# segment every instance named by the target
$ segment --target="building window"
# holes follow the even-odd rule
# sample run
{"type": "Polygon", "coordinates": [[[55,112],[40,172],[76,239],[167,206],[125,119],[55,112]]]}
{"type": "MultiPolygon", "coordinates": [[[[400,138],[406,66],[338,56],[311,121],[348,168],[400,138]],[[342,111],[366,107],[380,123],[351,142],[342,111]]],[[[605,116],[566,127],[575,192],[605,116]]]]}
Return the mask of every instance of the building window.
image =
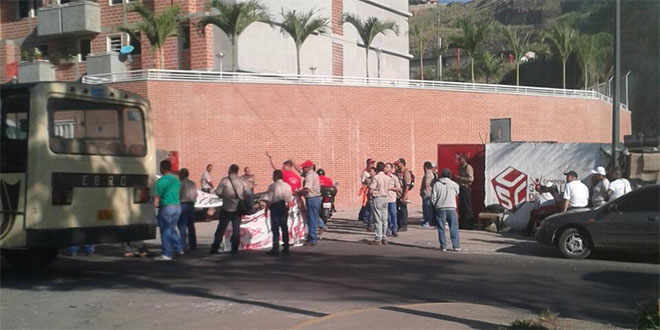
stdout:
{"type": "Polygon", "coordinates": [[[91,53],[91,40],[89,39],[82,39],[81,38],[79,48],[80,46],[80,51],[81,61],[85,61],[87,56],[91,53]]]}
{"type": "Polygon", "coordinates": [[[124,3],[131,3],[135,1],[136,0],[109,0],[109,4],[110,6],[117,5],[124,3]]]}
{"type": "Polygon", "coordinates": [[[107,37],[107,52],[111,52],[118,53],[123,45],[122,39],[122,35],[120,34],[115,34],[117,35],[112,35],[107,37]]]}
{"type": "Polygon", "coordinates": [[[180,40],[181,48],[185,50],[190,49],[190,26],[186,24],[187,25],[182,25],[180,28],[179,38],[180,40]]]}
{"type": "Polygon", "coordinates": [[[511,142],[511,118],[504,118],[502,119],[491,119],[490,140],[491,143],[506,142],[511,142]]]}
{"type": "Polygon", "coordinates": [[[36,10],[42,6],[42,0],[22,0],[18,1],[17,12],[17,18],[20,19],[28,17],[36,17],[36,10]]]}

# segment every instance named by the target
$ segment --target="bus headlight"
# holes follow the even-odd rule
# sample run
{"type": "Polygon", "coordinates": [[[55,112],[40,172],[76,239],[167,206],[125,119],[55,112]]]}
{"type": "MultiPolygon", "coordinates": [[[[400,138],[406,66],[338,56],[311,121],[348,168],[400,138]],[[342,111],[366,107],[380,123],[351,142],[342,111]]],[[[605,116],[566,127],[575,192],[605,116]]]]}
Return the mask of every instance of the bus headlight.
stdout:
{"type": "Polygon", "coordinates": [[[73,189],[71,188],[60,188],[54,187],[52,193],[52,204],[55,205],[72,205],[73,189]]]}
{"type": "Polygon", "coordinates": [[[147,187],[135,187],[134,189],[133,198],[133,202],[136,204],[141,204],[149,202],[150,198],[150,189],[147,187]]]}

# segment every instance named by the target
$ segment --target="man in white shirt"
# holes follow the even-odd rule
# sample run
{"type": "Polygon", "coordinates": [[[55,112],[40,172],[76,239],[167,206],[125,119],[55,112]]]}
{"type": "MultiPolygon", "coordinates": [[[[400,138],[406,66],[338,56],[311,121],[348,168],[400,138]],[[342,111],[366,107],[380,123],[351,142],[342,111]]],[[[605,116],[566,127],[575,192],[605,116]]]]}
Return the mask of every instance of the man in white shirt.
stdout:
{"type": "Polygon", "coordinates": [[[589,196],[589,191],[588,187],[578,180],[578,174],[572,170],[565,173],[567,182],[565,188],[563,196],[564,202],[562,212],[565,212],[570,209],[580,208],[584,208],[588,206],[589,196]]]}
{"type": "Polygon", "coordinates": [[[632,191],[631,185],[628,180],[622,177],[621,169],[618,168],[613,171],[612,176],[613,181],[610,184],[607,191],[610,201],[618,198],[632,191]]]}
{"type": "Polygon", "coordinates": [[[293,199],[293,195],[290,186],[283,181],[283,174],[281,170],[275,170],[273,173],[273,184],[270,185],[267,191],[261,199],[268,202],[270,213],[271,228],[273,237],[272,249],[266,254],[277,257],[280,253],[279,249],[280,233],[280,228],[282,232],[282,239],[284,246],[282,253],[288,256],[289,252],[289,239],[288,222],[289,204],[293,199]]]}
{"type": "Polygon", "coordinates": [[[608,200],[608,191],[610,182],[606,177],[606,173],[604,167],[600,166],[595,169],[592,172],[594,183],[591,193],[591,202],[593,207],[597,207],[607,202],[608,200]]]}
{"type": "Polygon", "coordinates": [[[212,169],[212,164],[208,164],[205,171],[203,173],[200,181],[201,189],[203,192],[210,193],[210,192],[214,187],[210,173],[211,173],[212,169]]]}

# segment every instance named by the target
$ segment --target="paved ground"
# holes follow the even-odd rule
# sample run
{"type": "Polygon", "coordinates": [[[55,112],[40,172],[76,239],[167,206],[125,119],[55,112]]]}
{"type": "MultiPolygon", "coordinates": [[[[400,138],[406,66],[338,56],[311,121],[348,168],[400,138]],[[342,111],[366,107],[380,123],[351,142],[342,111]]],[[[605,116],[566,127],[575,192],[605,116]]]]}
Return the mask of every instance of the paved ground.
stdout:
{"type": "MultiPolygon", "coordinates": [[[[260,251],[244,253],[234,259],[230,255],[208,256],[207,251],[214,224],[198,224],[202,248],[171,263],[159,263],[143,258],[123,258],[117,247],[100,247],[97,255],[90,257],[60,258],[47,273],[31,276],[3,268],[0,301],[0,328],[58,329],[279,329],[293,327],[314,329],[371,328],[385,329],[460,328],[495,328],[548,308],[563,317],[590,321],[576,324],[576,328],[607,324],[620,327],[635,326],[636,307],[639,302],[658,297],[659,265],[644,261],[626,262],[627,257],[607,258],[602,256],[582,261],[561,259],[553,249],[542,248],[521,236],[469,231],[461,231],[464,253],[443,253],[437,250],[436,232],[412,226],[389,246],[379,247],[360,242],[369,236],[356,221],[336,220],[318,247],[297,247],[289,258],[272,259],[260,251]]],[[[337,218],[346,218],[353,213],[339,214],[337,218]]]]}

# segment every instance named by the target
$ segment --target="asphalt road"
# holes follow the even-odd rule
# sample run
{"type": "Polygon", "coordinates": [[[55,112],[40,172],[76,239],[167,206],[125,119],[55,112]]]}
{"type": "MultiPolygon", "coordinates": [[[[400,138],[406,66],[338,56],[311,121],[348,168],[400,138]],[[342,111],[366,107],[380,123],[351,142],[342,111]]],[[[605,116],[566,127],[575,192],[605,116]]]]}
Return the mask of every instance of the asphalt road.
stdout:
{"type": "Polygon", "coordinates": [[[637,303],[658,297],[660,265],[641,262],[632,263],[602,259],[577,261],[545,256],[498,254],[443,253],[436,249],[395,245],[379,247],[361,243],[322,240],[318,246],[295,248],[290,257],[272,258],[261,252],[242,253],[237,258],[227,255],[209,256],[205,246],[170,263],[159,263],[147,258],[122,258],[120,249],[115,247],[99,247],[94,257],[64,257],[55,262],[46,273],[35,275],[18,273],[6,268],[2,272],[0,302],[0,328],[57,329],[207,329],[280,329],[295,325],[303,321],[346,310],[391,305],[438,302],[474,303],[534,312],[547,308],[563,317],[590,320],[622,327],[633,327],[636,323],[637,303]]]}

